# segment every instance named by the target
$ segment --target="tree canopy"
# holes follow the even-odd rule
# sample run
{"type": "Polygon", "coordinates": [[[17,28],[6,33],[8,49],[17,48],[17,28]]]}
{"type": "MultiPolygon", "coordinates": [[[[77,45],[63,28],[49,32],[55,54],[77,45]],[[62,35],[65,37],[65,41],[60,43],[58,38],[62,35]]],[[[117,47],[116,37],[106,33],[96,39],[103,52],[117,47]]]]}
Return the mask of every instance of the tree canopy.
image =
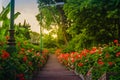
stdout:
{"type": "MultiPolygon", "coordinates": [[[[120,8],[119,10],[120,5],[120,1],[118,0],[64,0],[65,4],[64,3],[63,8],[59,8],[60,6],[59,7],[57,6],[53,8],[53,6],[50,7],[45,10],[45,11],[49,10],[50,12],[52,11],[56,11],[56,13],[48,14],[50,13],[43,14],[45,15],[43,16],[48,15],[51,17],[47,17],[46,16],[46,21],[49,22],[50,19],[50,22],[55,23],[58,22],[58,24],[63,23],[62,25],[64,25],[62,29],[61,30],[66,34],[62,34],[66,36],[66,39],[68,43],[68,47],[65,48],[73,51],[88,47],[93,46],[100,44],[108,43],[114,40],[115,39],[120,39],[120,8]],[[56,14],[57,13],[59,14],[56,14]],[[55,21],[56,19],[56,22],[55,21]]],[[[39,1],[38,4],[40,4],[40,2],[46,4],[52,4],[52,0],[47,0],[50,2],[45,2],[45,0],[41,1],[42,0],[37,0],[39,1]]],[[[40,11],[42,12],[42,7],[39,6],[40,11]]],[[[58,25],[59,29],[62,26],[58,25]]],[[[62,0],[58,0],[58,3],[60,1],[64,1],[62,0]]],[[[50,28],[51,23],[49,23],[49,26],[50,28]]],[[[47,24],[48,24],[48,23],[44,22],[47,24]]],[[[57,0],[55,0],[56,1],[57,3],[57,0]]],[[[43,21],[42,23],[44,23],[43,21]]]]}

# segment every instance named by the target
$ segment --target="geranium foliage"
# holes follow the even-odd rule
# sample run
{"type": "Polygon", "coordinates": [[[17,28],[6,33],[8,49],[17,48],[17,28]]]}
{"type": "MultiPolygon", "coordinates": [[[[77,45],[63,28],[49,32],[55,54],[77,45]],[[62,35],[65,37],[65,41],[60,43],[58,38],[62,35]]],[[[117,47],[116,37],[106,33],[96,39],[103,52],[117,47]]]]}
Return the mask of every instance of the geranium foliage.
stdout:
{"type": "Polygon", "coordinates": [[[116,77],[115,79],[114,75],[115,76],[114,74],[116,74],[116,76],[120,76],[119,75],[120,71],[120,44],[119,45],[118,40],[115,40],[115,41],[109,44],[101,45],[103,46],[94,47],[90,49],[84,49],[79,52],[63,53],[57,51],[56,53],[58,57],[59,62],[63,64],[69,69],[75,70],[78,74],[82,74],[84,77],[85,79],[87,75],[88,76],[93,75],[91,76],[93,80],[97,80],[105,73],[109,72],[114,73],[113,75],[110,75],[109,78],[111,80],[119,80],[120,78],[120,77],[116,77]]]}

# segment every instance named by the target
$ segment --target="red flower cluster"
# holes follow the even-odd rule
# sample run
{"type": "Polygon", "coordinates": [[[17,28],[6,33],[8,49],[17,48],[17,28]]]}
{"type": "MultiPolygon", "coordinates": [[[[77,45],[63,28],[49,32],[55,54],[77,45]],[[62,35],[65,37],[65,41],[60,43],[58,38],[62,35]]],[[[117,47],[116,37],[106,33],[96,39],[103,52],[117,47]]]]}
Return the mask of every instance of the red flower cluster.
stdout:
{"type": "Polygon", "coordinates": [[[73,63],[75,62],[75,58],[72,57],[71,60],[72,64],[73,63]]]}
{"type": "MultiPolygon", "coordinates": [[[[68,62],[70,54],[66,53],[67,54],[60,54],[58,57],[58,61],[66,66],[68,66],[68,62]]],[[[71,58],[70,60],[72,60],[71,58]]],[[[73,60],[74,62],[74,59],[73,60]]]]}
{"type": "Polygon", "coordinates": [[[100,65],[104,65],[104,63],[100,57],[98,60],[98,64],[100,65]]]}
{"type": "Polygon", "coordinates": [[[7,51],[3,50],[2,49],[2,53],[1,57],[2,59],[6,59],[10,57],[10,55],[7,51]]]}
{"type": "Polygon", "coordinates": [[[6,40],[9,40],[10,37],[8,36],[6,36],[6,40]]]}
{"type": "Polygon", "coordinates": [[[88,55],[89,50],[85,49],[83,50],[82,50],[80,54],[81,54],[82,58],[83,56],[86,57],[87,53],[88,55]]]}
{"type": "Polygon", "coordinates": [[[120,56],[120,52],[117,52],[116,55],[116,57],[119,57],[120,56]]]}
{"type": "Polygon", "coordinates": [[[25,80],[24,75],[25,74],[17,74],[17,76],[16,77],[20,80],[25,80]]]}
{"type": "Polygon", "coordinates": [[[118,40],[114,40],[114,43],[118,43],[118,40]]]}
{"type": "Polygon", "coordinates": [[[111,66],[115,63],[112,62],[108,62],[109,66],[111,66]]]}
{"type": "Polygon", "coordinates": [[[96,46],[95,48],[94,46],[90,52],[90,54],[94,54],[97,50],[96,46]]]}
{"type": "Polygon", "coordinates": [[[78,65],[78,66],[82,67],[83,65],[84,64],[80,62],[78,65]]]}
{"type": "Polygon", "coordinates": [[[23,48],[21,48],[21,51],[25,51],[25,49],[23,48]]]}
{"type": "Polygon", "coordinates": [[[69,57],[70,54],[66,53],[67,54],[60,54],[58,57],[59,60],[66,60],[67,61],[69,57]]]}
{"type": "Polygon", "coordinates": [[[55,52],[56,55],[59,56],[61,52],[61,49],[57,49],[55,52]]]}
{"type": "Polygon", "coordinates": [[[44,49],[42,53],[43,55],[49,52],[47,49],[44,49]]]}
{"type": "Polygon", "coordinates": [[[27,56],[24,56],[23,59],[24,62],[28,61],[27,60],[27,56]]]}

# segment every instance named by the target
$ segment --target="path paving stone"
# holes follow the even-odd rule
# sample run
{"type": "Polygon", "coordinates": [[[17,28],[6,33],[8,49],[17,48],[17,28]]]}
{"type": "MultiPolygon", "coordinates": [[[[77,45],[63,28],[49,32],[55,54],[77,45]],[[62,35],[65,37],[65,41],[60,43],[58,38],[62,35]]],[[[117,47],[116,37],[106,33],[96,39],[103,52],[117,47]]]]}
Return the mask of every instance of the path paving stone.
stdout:
{"type": "Polygon", "coordinates": [[[51,56],[50,54],[50,56],[46,65],[45,65],[43,69],[38,72],[38,76],[37,74],[33,80],[82,80],[78,77],[80,76],[75,75],[73,71],[69,71],[62,65],[58,62],[56,56],[52,54],[51,56]]]}

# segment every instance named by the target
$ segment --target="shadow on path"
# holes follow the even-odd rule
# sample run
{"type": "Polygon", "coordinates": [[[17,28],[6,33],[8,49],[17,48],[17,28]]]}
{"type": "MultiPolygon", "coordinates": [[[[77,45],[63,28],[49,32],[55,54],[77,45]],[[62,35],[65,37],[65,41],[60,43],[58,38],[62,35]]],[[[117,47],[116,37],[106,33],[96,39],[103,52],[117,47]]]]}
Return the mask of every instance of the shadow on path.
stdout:
{"type": "Polygon", "coordinates": [[[37,74],[33,80],[82,80],[78,77],[80,76],[75,75],[73,71],[69,71],[62,65],[58,62],[56,56],[54,55],[50,55],[47,63],[42,70],[38,72],[38,76],[37,74]]]}

